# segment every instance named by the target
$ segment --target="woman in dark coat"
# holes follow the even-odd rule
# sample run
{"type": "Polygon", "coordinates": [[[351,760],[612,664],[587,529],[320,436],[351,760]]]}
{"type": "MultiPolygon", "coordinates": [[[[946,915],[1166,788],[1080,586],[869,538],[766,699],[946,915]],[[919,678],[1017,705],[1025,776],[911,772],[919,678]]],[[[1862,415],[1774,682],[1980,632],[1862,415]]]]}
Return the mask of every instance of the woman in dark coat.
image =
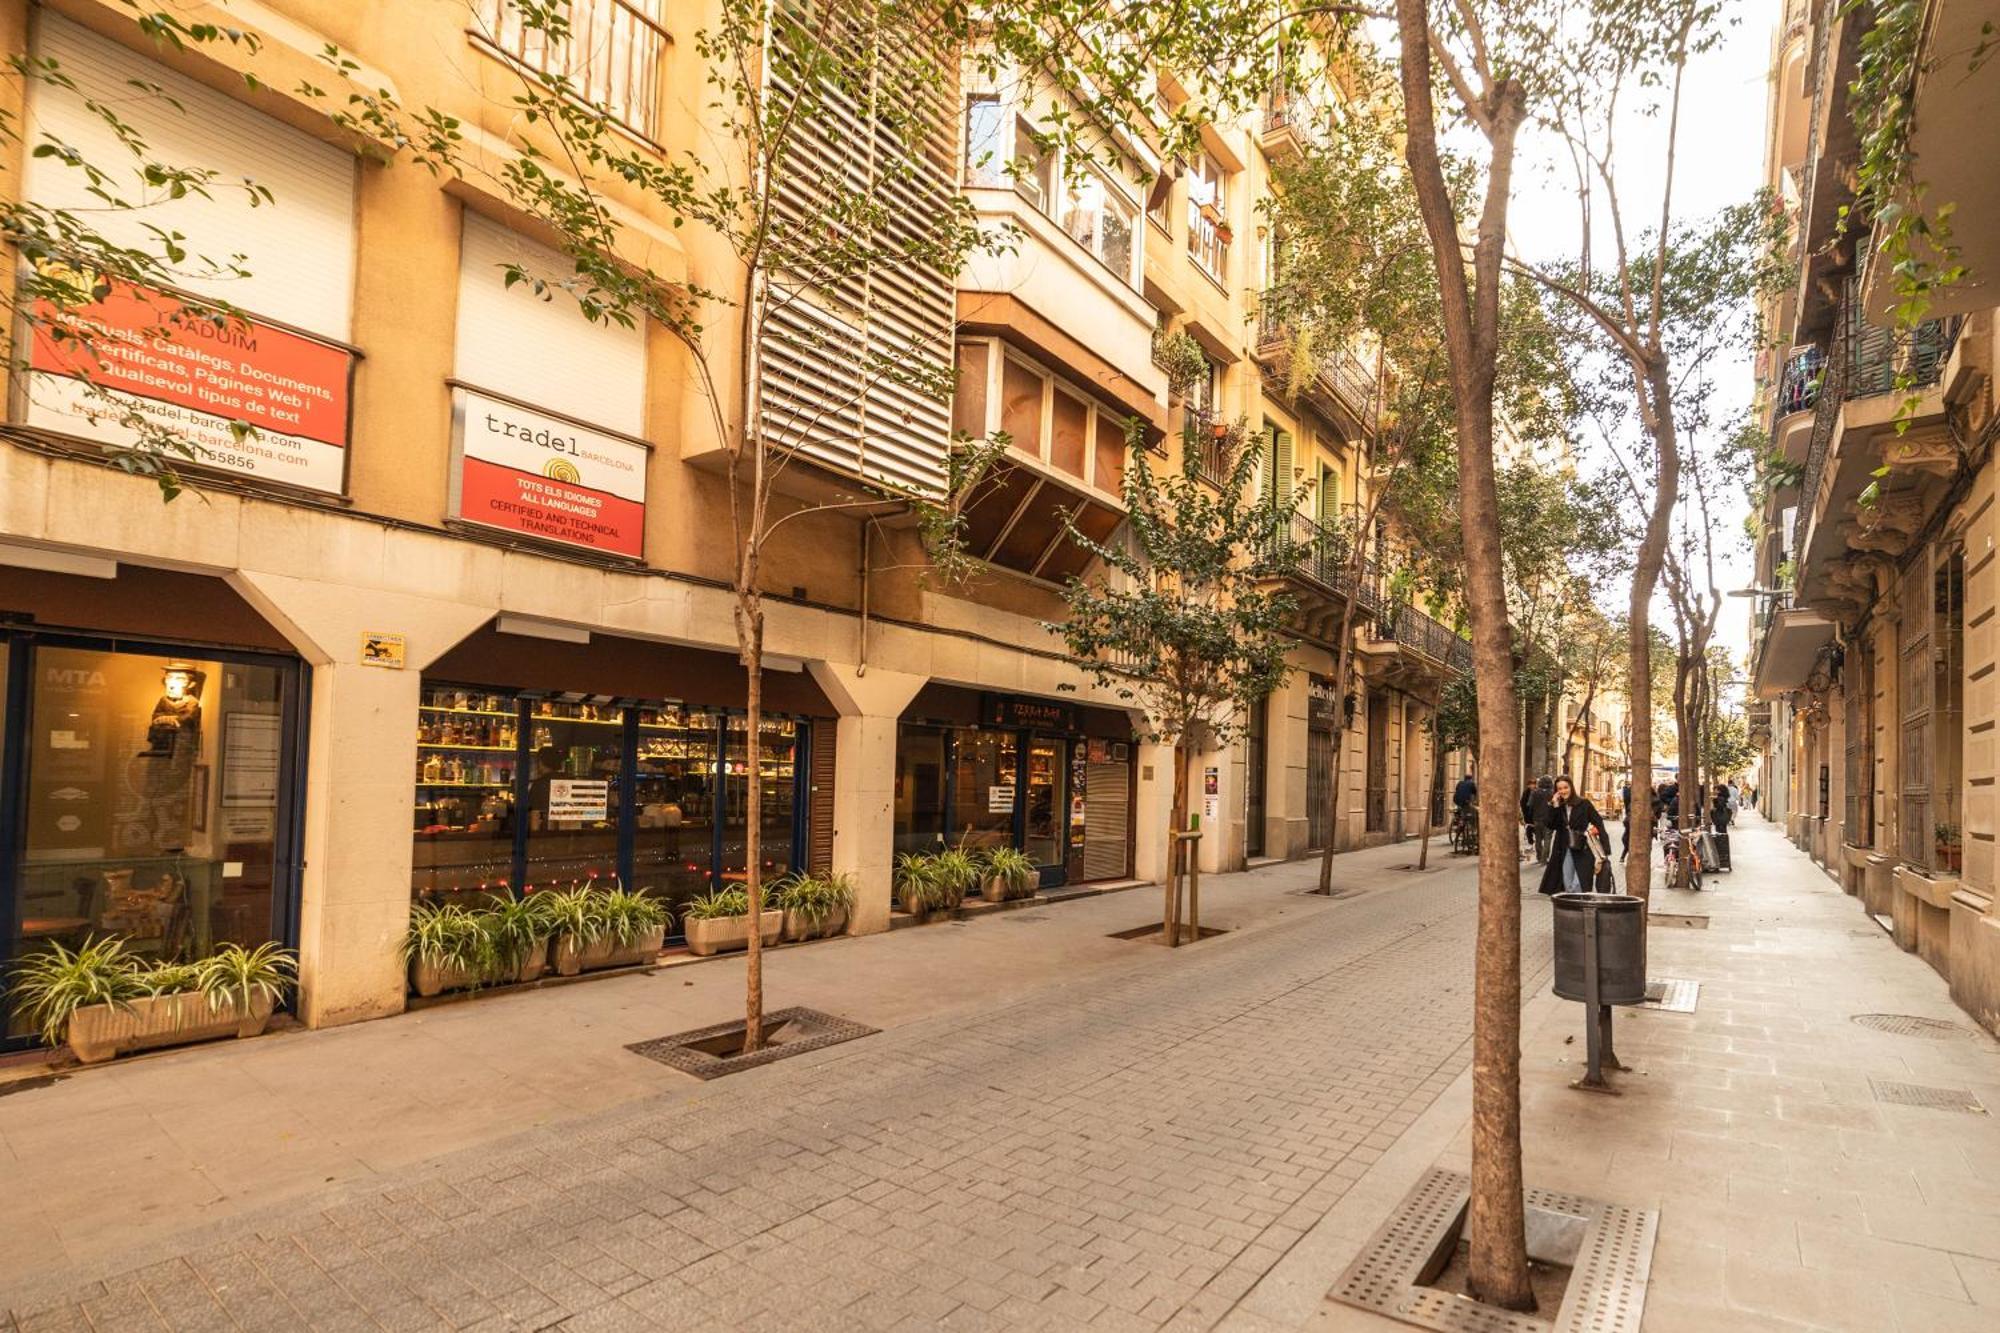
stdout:
{"type": "Polygon", "coordinates": [[[1609,843],[1605,822],[1593,803],[1576,793],[1568,777],[1556,778],[1553,792],[1545,816],[1545,824],[1555,833],[1555,842],[1538,890],[1544,894],[1592,891],[1598,859],[1608,849],[1609,843]],[[1594,833],[1596,842],[1594,848],[1587,839],[1594,833]]]}

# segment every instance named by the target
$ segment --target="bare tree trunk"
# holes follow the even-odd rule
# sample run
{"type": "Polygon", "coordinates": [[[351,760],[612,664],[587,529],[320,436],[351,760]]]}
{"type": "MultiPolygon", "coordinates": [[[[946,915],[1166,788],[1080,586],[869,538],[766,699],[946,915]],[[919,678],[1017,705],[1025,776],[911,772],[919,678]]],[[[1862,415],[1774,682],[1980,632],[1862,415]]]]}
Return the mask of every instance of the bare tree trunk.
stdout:
{"type": "MultiPolygon", "coordinates": [[[[1440,290],[1445,340],[1456,397],[1461,522],[1479,712],[1480,757],[1490,774],[1511,774],[1519,769],[1518,713],[1499,526],[1493,436],[1501,268],[1516,135],[1526,112],[1525,90],[1508,76],[1492,82],[1485,107],[1491,161],[1472,259],[1473,290],[1468,292],[1462,230],[1439,157],[1427,0],[1397,0],[1401,84],[1407,129],[1405,155],[1430,242],[1440,290]]],[[[1510,784],[1491,780],[1480,785],[1481,838],[1474,993],[1472,1178],[1465,1234],[1469,1245],[1468,1291],[1475,1299],[1510,1310],[1535,1309],[1527,1262],[1520,1132],[1520,874],[1513,843],[1493,834],[1513,826],[1519,810],[1510,784]]]]}
{"type": "MultiPolygon", "coordinates": [[[[1671,414],[1670,390],[1663,366],[1656,366],[1640,379],[1639,391],[1652,401],[1653,437],[1659,451],[1657,487],[1653,506],[1635,561],[1629,608],[1629,715],[1631,731],[1628,757],[1635,791],[1651,789],[1653,756],[1652,737],[1652,676],[1650,625],[1651,603],[1665,557],[1672,512],[1678,496],[1680,465],[1677,437],[1671,414]]],[[[1652,820],[1634,821],[1626,865],[1627,892],[1644,900],[1649,896],[1652,820]]]]}
{"type": "Polygon", "coordinates": [[[763,992],[761,922],[762,905],[761,864],[762,780],[761,770],[762,674],[762,626],[760,613],[755,617],[754,630],[744,655],[747,680],[746,738],[745,885],[749,913],[746,964],[746,1001],[745,1054],[762,1046],[763,992]]]}
{"type": "Polygon", "coordinates": [[[1168,875],[1164,892],[1163,915],[1163,931],[1168,947],[1177,947],[1180,940],[1180,889],[1187,846],[1178,835],[1188,826],[1189,770],[1194,754],[1185,741],[1177,741],[1174,750],[1175,773],[1169,842],[1168,875]]]}
{"type": "Polygon", "coordinates": [[[1331,895],[1333,866],[1341,825],[1341,803],[1345,742],[1348,723],[1344,705],[1349,689],[1349,676],[1352,669],[1351,645],[1353,600],[1359,590],[1353,585],[1358,579],[1358,569],[1351,571],[1350,587],[1342,615],[1334,681],[1336,718],[1333,732],[1332,769],[1329,781],[1327,835],[1321,855],[1317,892],[1331,895]]]}
{"type": "Polygon", "coordinates": [[[1432,716],[1430,758],[1420,799],[1422,809],[1419,860],[1417,864],[1419,871],[1427,868],[1428,852],[1432,829],[1433,794],[1442,757],[1436,726],[1436,712],[1434,707],[1432,716]]]}

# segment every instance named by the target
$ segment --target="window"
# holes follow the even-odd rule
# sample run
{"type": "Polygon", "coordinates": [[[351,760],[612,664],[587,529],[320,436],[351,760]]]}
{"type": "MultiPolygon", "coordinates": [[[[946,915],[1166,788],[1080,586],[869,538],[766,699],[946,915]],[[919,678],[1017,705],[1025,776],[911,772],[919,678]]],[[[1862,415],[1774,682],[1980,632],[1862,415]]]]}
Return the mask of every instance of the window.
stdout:
{"type": "Polygon", "coordinates": [[[1204,272],[1219,282],[1224,278],[1229,243],[1232,236],[1227,214],[1228,177],[1219,162],[1210,154],[1204,153],[1192,164],[1189,176],[1188,201],[1188,252],[1204,272]]]}
{"type": "Polygon", "coordinates": [[[1121,489],[1124,466],[1123,418],[1022,359],[1007,354],[1002,361],[1000,428],[1011,436],[1011,448],[1081,482],[1115,494],[1121,489]]]}
{"type": "Polygon", "coordinates": [[[1007,176],[1006,139],[1007,124],[1004,111],[997,97],[990,94],[979,94],[967,98],[966,127],[966,179],[968,184],[991,187],[1004,186],[1007,176]]]}
{"type": "Polygon", "coordinates": [[[1055,146],[1041,140],[1033,125],[1024,116],[1015,117],[1015,155],[1013,161],[1014,188],[1040,211],[1048,214],[1055,196],[1057,158],[1055,146]]]}
{"type": "Polygon", "coordinates": [[[526,24],[515,0],[476,0],[475,33],[504,56],[560,84],[567,91],[648,139],[656,133],[660,91],[668,34],[663,25],[666,0],[569,0],[567,7],[568,33],[562,41],[553,40],[545,27],[526,24]]]}
{"type": "Polygon", "coordinates": [[[1065,231],[1127,282],[1133,278],[1135,208],[1119,191],[1108,183],[1096,166],[1083,168],[1081,179],[1068,185],[1065,191],[1060,224],[1065,231]]]}

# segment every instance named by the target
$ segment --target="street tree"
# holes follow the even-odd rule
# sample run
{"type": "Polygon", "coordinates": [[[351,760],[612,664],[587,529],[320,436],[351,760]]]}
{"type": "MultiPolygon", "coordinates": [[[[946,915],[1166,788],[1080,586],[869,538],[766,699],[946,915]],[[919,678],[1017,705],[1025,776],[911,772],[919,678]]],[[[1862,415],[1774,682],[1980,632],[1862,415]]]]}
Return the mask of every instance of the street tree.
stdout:
{"type": "Polygon", "coordinates": [[[1128,518],[1120,538],[1098,541],[1068,522],[1068,536],[1094,557],[1095,569],[1069,581],[1064,592],[1068,618],[1046,627],[1062,638],[1073,666],[1143,714],[1147,740],[1174,748],[1173,796],[1167,838],[1171,858],[1163,906],[1163,936],[1173,946],[1182,936],[1179,897],[1184,846],[1175,835],[1189,828],[1189,776],[1198,753],[1225,745],[1240,731],[1252,708],[1287,679],[1293,599],[1277,582],[1299,557],[1276,490],[1254,486],[1260,458],[1247,446],[1247,421],[1230,425],[1220,446],[1226,469],[1219,489],[1202,477],[1198,452],[1184,449],[1179,467],[1157,472],[1135,421],[1129,427],[1133,444],[1121,486],[1128,518]]]}

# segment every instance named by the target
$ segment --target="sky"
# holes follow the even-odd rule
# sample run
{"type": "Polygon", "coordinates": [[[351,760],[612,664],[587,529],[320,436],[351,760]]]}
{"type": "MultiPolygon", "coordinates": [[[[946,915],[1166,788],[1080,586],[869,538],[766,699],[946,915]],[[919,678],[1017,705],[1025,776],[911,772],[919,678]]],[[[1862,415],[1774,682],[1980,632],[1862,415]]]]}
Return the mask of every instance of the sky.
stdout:
{"type": "MultiPolygon", "coordinates": [[[[1722,0],[1725,32],[1715,48],[1690,62],[1682,108],[1674,186],[1675,217],[1692,220],[1748,198],[1762,185],[1765,160],[1768,78],[1773,31],[1782,18],[1783,0],[1722,0]]],[[[1573,175],[1566,155],[1552,135],[1531,130],[1522,135],[1509,226],[1515,251],[1529,260],[1575,257],[1581,228],[1573,175]]],[[[1618,185],[1627,221],[1657,218],[1665,179],[1665,119],[1629,116],[1619,125],[1618,185]]],[[[1742,524],[1750,502],[1739,489],[1712,498],[1718,563],[1717,585],[1724,591],[1752,586],[1755,565],[1742,524]]],[[[1718,416],[1732,420],[1750,407],[1754,388],[1753,357],[1748,351],[1716,366],[1718,416]]],[[[1752,598],[1726,598],[1717,625],[1717,640],[1745,667],[1752,598]]],[[[1579,459],[1588,471],[1610,466],[1608,453],[1600,442],[1579,441],[1579,459]]],[[[1621,580],[1605,589],[1606,612],[1621,613],[1629,603],[1628,582],[1621,580]]],[[[1663,592],[1654,598],[1653,623],[1671,627],[1671,610],[1663,592]]],[[[1394,50],[1394,30],[1383,27],[1372,32],[1384,49],[1394,50]]]]}
{"type": "MultiPolygon", "coordinates": [[[[1732,23],[1715,49],[1691,62],[1683,104],[1674,190],[1676,217],[1703,216],[1746,198],[1761,186],[1765,161],[1768,73],[1773,28],[1781,19],[1782,0],[1724,0],[1725,15],[1732,23]]],[[[1509,224],[1517,247],[1524,255],[1574,255],[1580,226],[1572,176],[1564,157],[1560,173],[1550,169],[1560,149],[1546,134],[1525,136],[1509,224]]],[[[1657,217],[1664,173],[1664,123],[1634,119],[1620,126],[1619,189],[1627,217],[1657,217]]],[[[1742,526],[1748,497],[1732,489],[1715,514],[1719,585],[1724,591],[1751,586],[1755,567],[1742,526]]],[[[1753,393],[1753,357],[1747,352],[1718,367],[1718,409],[1731,418],[1747,408],[1753,393]]],[[[1741,661],[1748,646],[1751,598],[1727,598],[1717,626],[1717,639],[1741,661]]],[[[1655,598],[1655,624],[1672,624],[1664,594],[1655,598]]],[[[1622,609],[1630,598],[1621,583],[1608,610],[1622,609]]],[[[1585,459],[1603,451],[1601,444],[1584,446],[1585,459]]]]}

